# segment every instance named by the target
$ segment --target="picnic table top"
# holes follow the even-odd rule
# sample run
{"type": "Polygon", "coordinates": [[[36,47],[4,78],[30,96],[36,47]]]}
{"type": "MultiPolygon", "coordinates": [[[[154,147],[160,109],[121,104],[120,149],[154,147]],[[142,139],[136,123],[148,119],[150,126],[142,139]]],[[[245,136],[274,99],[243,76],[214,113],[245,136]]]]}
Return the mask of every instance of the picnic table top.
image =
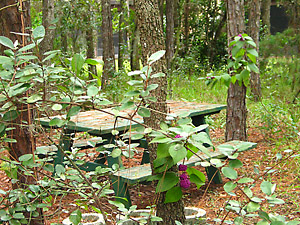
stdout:
{"type": "MultiPolygon", "coordinates": [[[[110,134],[112,130],[117,130],[121,131],[128,130],[131,126],[131,129],[136,128],[140,124],[124,119],[120,119],[119,117],[115,123],[116,117],[108,114],[104,112],[114,113],[113,108],[102,109],[103,112],[96,110],[81,112],[71,118],[74,124],[68,125],[67,129],[72,131],[81,132],[88,132],[91,134],[99,136],[107,134],[110,134]]],[[[168,117],[173,117],[173,118],[182,114],[189,117],[204,116],[217,113],[226,108],[226,105],[218,104],[212,104],[192,102],[172,101],[167,101],[168,111],[168,117]]],[[[45,127],[50,127],[49,123],[51,119],[56,117],[63,118],[63,116],[55,116],[51,118],[40,118],[39,120],[41,125],[45,127]]],[[[121,111],[121,115],[126,117],[134,111],[121,111]]],[[[141,117],[137,115],[133,119],[140,123],[144,123],[141,117]]]]}

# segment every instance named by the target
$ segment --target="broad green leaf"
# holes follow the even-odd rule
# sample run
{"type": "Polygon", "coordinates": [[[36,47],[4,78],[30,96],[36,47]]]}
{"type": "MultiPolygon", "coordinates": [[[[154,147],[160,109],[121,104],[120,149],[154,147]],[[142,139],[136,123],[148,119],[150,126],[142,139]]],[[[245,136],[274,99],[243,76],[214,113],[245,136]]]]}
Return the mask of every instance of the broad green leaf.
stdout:
{"type": "Polygon", "coordinates": [[[9,38],[2,36],[0,36],[0,44],[1,44],[11,49],[14,49],[15,48],[13,43],[9,38]]]}
{"type": "Polygon", "coordinates": [[[170,154],[173,159],[174,163],[174,164],[178,164],[177,163],[185,158],[187,154],[187,151],[185,147],[181,144],[174,144],[170,146],[169,151],[170,154]]]}
{"type": "Polygon", "coordinates": [[[67,115],[67,117],[71,117],[76,115],[80,112],[81,108],[80,106],[73,106],[69,111],[67,115]]]}
{"type": "Polygon", "coordinates": [[[96,65],[101,64],[102,65],[105,63],[101,60],[98,60],[89,58],[85,60],[85,64],[86,63],[90,65],[96,65]]]}
{"type": "Polygon", "coordinates": [[[59,164],[58,163],[55,167],[55,170],[58,176],[59,175],[60,177],[60,175],[65,173],[65,169],[63,165],[59,164]]]}
{"type": "Polygon", "coordinates": [[[32,159],[33,157],[33,155],[31,154],[25,154],[19,157],[19,161],[27,161],[32,159]]]}
{"type": "Polygon", "coordinates": [[[81,222],[82,216],[82,212],[81,214],[80,210],[76,209],[78,210],[73,211],[70,216],[69,218],[72,223],[72,224],[77,225],[81,222]]]}
{"type": "Polygon", "coordinates": [[[231,181],[227,182],[224,186],[224,190],[228,193],[235,189],[237,186],[237,184],[231,181]]]}
{"type": "Polygon", "coordinates": [[[160,73],[153,74],[152,73],[151,78],[155,78],[164,77],[165,75],[165,74],[160,72],[160,73]]]}
{"type": "MultiPolygon", "coordinates": [[[[170,138],[168,138],[164,136],[158,136],[160,137],[155,137],[150,143],[150,144],[153,143],[167,143],[172,141],[172,139],[170,138]]],[[[146,129],[145,130],[146,132],[146,129]]]]}
{"type": "Polygon", "coordinates": [[[132,97],[132,96],[136,96],[140,95],[140,91],[136,90],[132,91],[130,91],[125,94],[125,96],[132,97]]]}
{"type": "Polygon", "coordinates": [[[263,181],[260,186],[261,190],[267,195],[270,195],[274,193],[276,186],[276,184],[272,184],[271,182],[267,181],[263,181]]]}
{"type": "Polygon", "coordinates": [[[284,200],[273,197],[266,197],[267,201],[271,204],[284,204],[285,203],[284,200]]]}
{"type": "Polygon", "coordinates": [[[6,127],[4,123],[0,123],[0,134],[1,132],[2,134],[3,130],[4,132],[6,127]]]}
{"type": "Polygon", "coordinates": [[[270,217],[269,217],[268,213],[265,212],[260,210],[259,209],[258,214],[261,219],[267,220],[265,221],[270,221],[270,217]]]}
{"type": "Polygon", "coordinates": [[[229,164],[228,166],[232,168],[239,168],[243,166],[243,164],[240,160],[236,159],[232,160],[231,161],[230,159],[229,164]]]}
{"type": "Polygon", "coordinates": [[[33,103],[34,103],[43,99],[42,98],[40,95],[36,94],[35,94],[31,96],[27,99],[27,103],[30,103],[28,104],[33,103]]]}
{"type": "Polygon", "coordinates": [[[128,72],[128,74],[126,75],[130,76],[139,75],[143,72],[137,70],[136,71],[132,71],[128,72]]]}
{"type": "Polygon", "coordinates": [[[128,101],[124,103],[117,109],[121,110],[125,110],[133,107],[134,106],[134,102],[132,101],[128,101]]]}
{"type": "Polygon", "coordinates": [[[148,62],[150,65],[158,60],[163,57],[166,51],[165,50],[162,50],[158,51],[153,54],[149,57],[148,62]]]}
{"type": "Polygon", "coordinates": [[[173,187],[179,182],[179,178],[178,177],[175,173],[171,172],[166,172],[165,174],[159,181],[156,188],[156,192],[163,192],[167,191],[173,187]]]}
{"type": "Polygon", "coordinates": [[[233,168],[227,167],[223,167],[222,169],[222,173],[223,173],[225,177],[232,179],[237,179],[237,173],[233,168]]]}
{"type": "Polygon", "coordinates": [[[176,186],[170,189],[166,192],[165,201],[164,203],[176,202],[180,200],[182,196],[182,191],[180,187],[178,186],[176,186]]]}
{"type": "Polygon", "coordinates": [[[116,148],[112,151],[111,156],[114,158],[116,158],[120,156],[122,152],[120,148],[116,148]]]}
{"type": "Polygon", "coordinates": [[[139,85],[143,84],[143,81],[139,80],[133,80],[126,82],[131,86],[139,85]]]}
{"type": "Polygon", "coordinates": [[[247,208],[247,212],[251,212],[249,213],[254,212],[255,212],[259,210],[260,206],[260,204],[254,202],[250,202],[249,204],[248,202],[247,208]]]}
{"type": "Polygon", "coordinates": [[[19,115],[20,114],[19,112],[15,110],[10,110],[12,111],[9,111],[4,114],[2,119],[4,120],[2,121],[12,121],[16,119],[19,115]]]}
{"type": "Polygon", "coordinates": [[[31,43],[31,44],[25,46],[19,49],[18,52],[22,52],[27,51],[35,47],[37,45],[35,43],[31,43]]]}
{"type": "Polygon", "coordinates": [[[146,90],[149,91],[155,90],[158,86],[158,84],[152,84],[148,86],[146,90]]]}
{"type": "Polygon", "coordinates": [[[64,123],[64,121],[56,117],[52,119],[51,119],[49,123],[49,126],[54,126],[61,127],[64,123]]]}
{"type": "Polygon", "coordinates": [[[158,143],[157,150],[157,159],[169,157],[170,155],[169,151],[170,145],[171,144],[161,143],[159,145],[158,143]]]}
{"type": "Polygon", "coordinates": [[[85,60],[81,54],[75,54],[72,59],[71,66],[72,64],[72,70],[76,73],[74,74],[79,75],[82,68],[84,64],[85,60]]]}
{"type": "Polygon", "coordinates": [[[52,106],[52,110],[57,111],[62,109],[64,107],[60,104],[55,104],[52,106]]]}
{"type": "Polygon", "coordinates": [[[3,64],[1,65],[6,64],[13,65],[14,64],[12,59],[8,57],[4,56],[0,56],[0,64],[3,64]]]}
{"type": "Polygon", "coordinates": [[[93,85],[92,85],[88,87],[87,90],[87,95],[91,97],[93,97],[97,95],[99,90],[99,88],[93,85]]]}
{"type": "Polygon", "coordinates": [[[250,178],[240,178],[242,179],[238,180],[238,183],[251,183],[255,180],[254,179],[250,178]]]}
{"type": "Polygon", "coordinates": [[[45,35],[45,28],[43,26],[39,26],[35,28],[32,33],[34,39],[39,41],[38,42],[39,44],[44,37],[45,35]]]}
{"type": "Polygon", "coordinates": [[[250,70],[256,73],[259,73],[259,68],[253,63],[249,63],[248,66],[250,70]]]}
{"type": "Polygon", "coordinates": [[[256,50],[252,48],[248,48],[247,51],[248,53],[256,57],[258,57],[258,54],[256,50]]]}
{"type": "Polygon", "coordinates": [[[191,182],[196,184],[197,186],[197,188],[199,188],[205,184],[206,177],[205,176],[202,172],[194,168],[189,167],[188,169],[187,167],[187,173],[189,174],[190,178],[190,180],[191,182]]]}
{"type": "Polygon", "coordinates": [[[151,113],[149,109],[145,108],[139,108],[138,113],[140,116],[145,117],[150,117],[151,113]]]}

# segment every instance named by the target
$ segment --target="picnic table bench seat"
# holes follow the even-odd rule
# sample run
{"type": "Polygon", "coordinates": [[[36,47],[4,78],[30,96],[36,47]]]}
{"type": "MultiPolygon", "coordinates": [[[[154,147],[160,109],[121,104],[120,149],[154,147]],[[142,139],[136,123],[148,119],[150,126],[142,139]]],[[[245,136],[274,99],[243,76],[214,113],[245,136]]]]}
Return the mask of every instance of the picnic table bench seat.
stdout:
{"type": "MultiPolygon", "coordinates": [[[[120,200],[125,204],[126,208],[131,206],[130,194],[128,189],[129,185],[140,183],[148,180],[152,176],[152,172],[151,168],[150,163],[148,163],[137,166],[120,170],[111,175],[111,178],[116,197],[121,199],[126,197],[127,201],[120,200]]],[[[221,147],[227,145],[233,146],[236,152],[241,152],[249,150],[254,148],[258,145],[252,142],[248,142],[233,140],[235,141],[230,141],[222,144],[216,147],[214,151],[211,147],[210,152],[210,157],[202,153],[199,153],[202,159],[198,158],[200,157],[192,156],[187,162],[186,160],[184,164],[190,167],[195,165],[203,161],[213,159],[211,158],[216,158],[220,159],[228,157],[222,153],[219,149],[221,147]]],[[[222,183],[222,179],[218,167],[210,166],[205,168],[207,173],[208,181],[212,181],[218,184],[222,183]]]]}
{"type": "MultiPolygon", "coordinates": [[[[48,145],[44,146],[40,146],[36,148],[36,152],[39,157],[40,158],[44,158],[48,156],[54,156],[56,160],[55,164],[57,164],[59,162],[63,161],[63,156],[62,154],[58,149],[56,145],[48,145]]],[[[103,138],[101,137],[91,137],[91,138],[75,140],[72,147],[74,148],[85,149],[98,146],[102,144],[103,142],[103,138]]]]}

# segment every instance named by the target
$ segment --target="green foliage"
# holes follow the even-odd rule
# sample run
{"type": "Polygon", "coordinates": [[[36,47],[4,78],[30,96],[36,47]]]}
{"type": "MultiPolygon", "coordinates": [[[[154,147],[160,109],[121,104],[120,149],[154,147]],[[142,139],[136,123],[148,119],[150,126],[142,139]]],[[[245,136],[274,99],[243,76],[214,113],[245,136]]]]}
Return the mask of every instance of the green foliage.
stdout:
{"type": "MultiPolygon", "coordinates": [[[[228,72],[226,72],[220,75],[215,75],[213,72],[207,79],[206,84],[214,86],[219,80],[228,87],[232,83],[238,82],[240,86],[243,84],[248,87],[250,75],[251,72],[259,73],[259,70],[256,64],[256,59],[258,55],[257,51],[255,50],[256,46],[251,37],[246,34],[240,34],[231,41],[228,48],[231,48],[231,53],[229,57],[228,62],[227,68],[228,72]]],[[[204,78],[199,78],[202,79],[204,78]]]]}

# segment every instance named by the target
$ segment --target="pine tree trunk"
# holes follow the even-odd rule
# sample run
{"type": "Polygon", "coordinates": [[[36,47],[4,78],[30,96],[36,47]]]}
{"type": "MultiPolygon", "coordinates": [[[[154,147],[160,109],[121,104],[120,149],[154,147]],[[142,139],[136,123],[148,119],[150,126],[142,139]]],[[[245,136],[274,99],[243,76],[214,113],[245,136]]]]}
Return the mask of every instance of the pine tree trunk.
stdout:
{"type": "MultiPolygon", "coordinates": [[[[86,29],[86,37],[87,51],[86,56],[87,54],[87,58],[91,58],[91,59],[95,58],[95,33],[96,33],[94,29],[94,18],[92,17],[93,13],[86,15],[86,19],[88,22],[88,26],[86,29]]],[[[91,74],[97,75],[96,74],[96,66],[94,65],[89,65],[89,79],[93,79],[93,77],[91,74]]],[[[91,7],[90,3],[87,3],[88,5],[89,10],[93,10],[92,5],[91,7]]]]}
{"type": "Polygon", "coordinates": [[[170,70],[171,68],[172,59],[174,54],[174,1],[172,0],[166,0],[166,55],[167,65],[167,69],[170,70]]]}
{"type": "MultiPolygon", "coordinates": [[[[248,24],[249,24],[248,28],[248,32],[249,36],[253,39],[256,44],[256,50],[259,54],[259,41],[260,21],[260,16],[261,12],[260,7],[260,0],[250,0],[249,3],[249,20],[248,24]]],[[[261,95],[261,88],[260,75],[259,73],[251,72],[250,81],[251,92],[254,99],[254,101],[258,101],[260,99],[261,95]]],[[[259,60],[257,57],[257,65],[259,68],[259,60]]]]}
{"type": "Polygon", "coordinates": [[[101,0],[102,8],[102,31],[103,51],[103,58],[104,64],[102,78],[102,83],[101,85],[104,90],[107,83],[112,76],[114,71],[115,66],[113,38],[112,23],[111,7],[110,0],[101,0]]]}
{"type": "Polygon", "coordinates": [[[41,54],[42,54],[48,51],[52,50],[53,46],[53,42],[55,37],[55,29],[51,28],[52,22],[54,19],[54,0],[43,0],[43,21],[42,23],[45,28],[46,31],[44,39],[41,43],[40,46],[40,50],[41,54]]]}
{"type": "MultiPolygon", "coordinates": [[[[145,62],[149,56],[159,50],[163,50],[165,47],[162,25],[160,18],[158,4],[157,0],[136,0],[136,9],[137,23],[140,33],[140,37],[142,49],[142,58],[145,66],[145,62]]],[[[165,114],[167,111],[166,101],[167,91],[167,81],[166,76],[162,78],[157,78],[152,80],[151,83],[159,84],[159,87],[150,94],[158,99],[156,103],[151,102],[149,108],[156,110],[151,112],[151,117],[147,118],[144,118],[145,124],[158,130],[160,122],[165,120],[165,114]],[[158,114],[157,111],[163,112],[158,114]]],[[[183,200],[173,203],[164,204],[165,192],[159,194],[156,205],[157,209],[157,216],[161,217],[164,221],[159,224],[171,225],[169,224],[175,224],[175,220],[179,221],[183,223],[185,221],[183,200]]],[[[164,58],[153,64],[153,73],[162,72],[166,72],[166,62],[164,58]]],[[[153,161],[156,157],[156,149],[157,145],[149,144],[150,162],[153,167],[153,161]]]]}
{"type": "Polygon", "coordinates": [[[270,33],[270,26],[271,28],[270,20],[270,12],[271,4],[271,0],[261,0],[261,14],[262,26],[266,28],[264,30],[266,35],[269,35],[270,33]]]}
{"type": "MultiPolygon", "coordinates": [[[[17,35],[10,32],[22,33],[26,33],[25,28],[27,27],[31,27],[30,9],[30,5],[29,1],[23,1],[23,4],[19,6],[13,4],[17,3],[13,0],[8,0],[4,1],[0,1],[0,19],[0,35],[10,38],[14,43],[17,39],[22,47],[28,44],[25,36],[17,35]],[[3,8],[10,5],[12,6],[3,9],[3,8]]],[[[19,116],[13,121],[11,121],[10,127],[13,127],[9,134],[9,137],[16,140],[16,143],[10,143],[9,147],[12,160],[18,161],[19,157],[25,154],[34,154],[35,149],[36,145],[36,141],[34,136],[30,128],[33,122],[33,115],[34,111],[31,107],[30,109],[28,104],[17,104],[17,109],[21,112],[19,116]]],[[[35,179],[31,176],[25,175],[20,172],[18,175],[19,182],[12,185],[14,189],[21,188],[27,189],[29,184],[36,184],[35,179]]],[[[29,212],[24,214],[28,221],[28,225],[43,225],[44,223],[43,213],[40,208],[36,210],[39,214],[39,217],[30,218],[31,216],[29,212]]],[[[4,49],[1,44],[0,53],[2,53],[4,49]]]]}
{"type": "MultiPolygon", "coordinates": [[[[226,126],[225,139],[226,141],[235,140],[247,140],[246,123],[247,114],[246,101],[246,88],[244,84],[240,86],[237,81],[234,85],[231,83],[228,89],[227,104],[226,126]]],[[[244,0],[227,0],[227,31],[228,43],[233,40],[234,37],[245,32],[244,15],[244,0]]],[[[228,53],[230,54],[230,49],[228,53]]]]}
{"type": "Polygon", "coordinates": [[[189,23],[189,14],[190,0],[185,0],[184,13],[184,52],[187,53],[189,49],[189,30],[190,32],[189,23]]]}
{"type": "Polygon", "coordinates": [[[123,27],[122,29],[122,25],[125,21],[126,8],[126,4],[125,0],[120,0],[120,4],[121,12],[120,12],[121,14],[119,18],[119,35],[118,52],[118,68],[119,70],[122,69],[123,65],[124,57],[124,50],[125,40],[124,40],[126,35],[126,31],[123,27]]]}

